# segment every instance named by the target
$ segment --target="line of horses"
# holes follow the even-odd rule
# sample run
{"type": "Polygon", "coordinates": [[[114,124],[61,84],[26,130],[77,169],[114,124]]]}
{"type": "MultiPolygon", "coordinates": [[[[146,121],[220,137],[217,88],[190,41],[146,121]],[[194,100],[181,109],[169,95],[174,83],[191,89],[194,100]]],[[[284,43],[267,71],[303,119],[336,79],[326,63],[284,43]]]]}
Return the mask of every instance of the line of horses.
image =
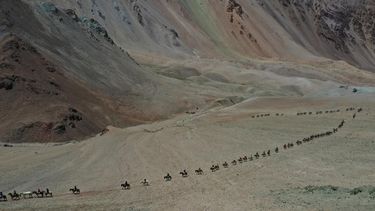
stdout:
{"type": "MultiPolygon", "coordinates": [[[[296,113],[297,116],[311,115],[315,114],[316,115],[328,114],[337,113],[343,111],[340,109],[333,109],[335,110],[317,111],[299,112],[296,113]]],[[[262,113],[260,114],[252,115],[251,118],[257,118],[270,117],[271,115],[271,113],[262,113]]],[[[344,111],[353,111],[357,109],[353,107],[349,107],[344,109],[346,110],[344,111]]],[[[275,116],[284,116],[284,114],[282,113],[275,113],[275,116]]],[[[362,111],[362,108],[358,108],[358,112],[362,111]]]]}
{"type": "MultiPolygon", "coordinates": [[[[299,146],[305,143],[307,143],[316,139],[321,138],[332,135],[338,132],[345,124],[345,120],[342,120],[339,125],[331,130],[326,131],[321,133],[314,134],[297,141],[294,143],[292,142],[281,145],[284,150],[292,148],[296,145],[299,146]]],[[[33,191],[18,193],[14,191],[8,194],[12,200],[16,200],[32,198],[49,198],[54,196],[47,187],[46,191],[39,189],[37,191],[33,191]]],[[[269,149],[261,153],[257,151],[254,155],[246,156],[246,155],[233,160],[230,162],[232,166],[246,162],[255,160],[271,156],[271,150],[269,149]]],[[[208,169],[212,172],[220,171],[220,165],[218,164],[214,164],[208,169]]],[[[125,190],[129,190],[131,186],[129,182],[125,181],[124,183],[120,184],[121,188],[125,190]]],[[[81,193],[80,189],[75,186],[69,189],[69,191],[76,195],[81,193]]],[[[184,178],[186,178],[189,176],[188,171],[185,169],[178,173],[184,178]]],[[[168,182],[172,181],[172,177],[168,172],[167,175],[163,177],[164,181],[168,182]]],[[[200,168],[194,170],[196,175],[203,175],[204,171],[200,168]]],[[[144,186],[149,186],[150,182],[146,179],[142,179],[141,184],[144,186]]],[[[0,192],[0,201],[7,201],[7,196],[0,192]]],[[[226,160],[221,166],[224,168],[229,168],[229,164],[226,160]]],[[[356,114],[364,110],[360,108],[356,110],[353,116],[353,120],[356,114]]],[[[275,147],[273,151],[277,154],[279,151],[279,147],[275,147]]],[[[352,111],[356,109],[351,107],[346,109],[346,111],[352,111]]],[[[336,110],[336,112],[340,112],[340,110],[336,110]]],[[[268,116],[271,114],[266,114],[264,115],[268,116]]],[[[305,115],[304,113],[299,115],[305,115]]],[[[283,115],[282,113],[277,115],[283,115]]]]}
{"type": "MultiPolygon", "coordinates": [[[[39,189],[36,191],[30,191],[18,193],[18,192],[14,190],[13,192],[8,193],[9,197],[13,200],[27,199],[36,198],[49,198],[53,197],[53,195],[51,191],[47,188],[45,191],[40,189],[39,189]]],[[[0,193],[0,201],[6,201],[8,200],[6,195],[1,192],[0,193]]]]}
{"type": "MultiPolygon", "coordinates": [[[[338,113],[342,111],[341,109],[336,109],[334,110],[318,111],[312,112],[314,111],[302,112],[297,112],[296,115],[298,116],[313,115],[315,112],[315,115],[329,114],[338,113]]],[[[350,108],[345,108],[345,111],[349,112],[350,111],[354,111],[357,109],[353,107],[348,107],[350,108]]],[[[358,107],[357,112],[361,112],[363,109],[358,107]]]]}
{"type": "MultiPolygon", "coordinates": [[[[313,141],[313,140],[325,137],[330,136],[338,132],[345,124],[345,120],[342,120],[337,127],[330,130],[308,136],[296,141],[295,143],[292,142],[281,145],[284,150],[292,148],[296,145],[297,146],[313,141]]],[[[230,162],[232,166],[246,162],[255,160],[271,156],[271,148],[262,152],[256,152],[254,155],[250,154],[250,156],[242,156],[237,159],[235,159],[230,162]]],[[[220,170],[220,164],[214,164],[208,169],[212,172],[215,172],[220,170]]],[[[130,185],[128,181],[126,181],[121,185],[122,189],[128,190],[130,189],[130,185]]],[[[188,171],[185,169],[178,173],[184,178],[189,177],[188,171]]],[[[164,181],[169,182],[172,180],[172,177],[168,172],[167,175],[163,177],[164,181]]],[[[204,171],[200,168],[194,170],[196,175],[203,175],[204,171]]],[[[149,180],[145,179],[140,183],[146,186],[150,186],[149,180]]],[[[224,168],[229,168],[229,164],[226,160],[221,166],[224,168]]],[[[276,154],[280,152],[279,147],[275,147],[273,151],[276,154]]]]}

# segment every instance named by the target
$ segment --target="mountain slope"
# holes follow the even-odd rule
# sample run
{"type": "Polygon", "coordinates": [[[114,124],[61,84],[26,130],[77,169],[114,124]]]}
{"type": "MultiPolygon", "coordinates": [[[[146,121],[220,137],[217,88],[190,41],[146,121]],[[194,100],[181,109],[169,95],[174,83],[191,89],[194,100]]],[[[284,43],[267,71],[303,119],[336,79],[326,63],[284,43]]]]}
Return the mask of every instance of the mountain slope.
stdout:
{"type": "Polygon", "coordinates": [[[171,56],[191,56],[196,55],[214,57],[220,56],[235,58],[247,57],[276,58],[291,60],[316,60],[321,57],[343,60],[367,69],[374,69],[374,15],[375,11],[374,2],[367,0],[363,1],[329,0],[324,1],[310,0],[297,1],[289,0],[266,1],[260,0],[211,0],[207,1],[195,0],[190,1],[182,0],[176,0],[144,1],[140,0],[86,1],[82,0],[76,1],[67,0],[61,1],[54,1],[54,3],[64,8],[74,9],[79,17],[94,17],[106,28],[113,39],[117,44],[136,54],[150,53],[171,56]]]}
{"type": "Polygon", "coordinates": [[[89,19],[85,22],[77,22],[69,11],[65,11],[58,9],[51,4],[39,4],[34,8],[21,1],[1,1],[1,10],[2,21],[0,37],[2,50],[1,59],[2,63],[0,76],[1,80],[1,137],[2,141],[36,141],[40,142],[51,141],[64,141],[83,138],[98,133],[108,125],[114,125],[122,127],[165,118],[174,113],[184,111],[190,108],[203,103],[206,97],[191,97],[191,92],[180,83],[163,78],[144,70],[123,50],[116,46],[100,24],[93,19],[89,19]],[[185,95],[185,98],[177,99],[177,95],[185,95]],[[168,92],[172,88],[180,88],[168,92]]]}
{"type": "Polygon", "coordinates": [[[168,118],[175,114],[205,108],[231,105],[245,99],[261,96],[327,96],[347,93],[337,87],[341,85],[372,86],[375,80],[373,73],[361,69],[374,70],[374,4],[370,1],[327,0],[323,1],[311,0],[296,1],[290,0],[265,1],[259,0],[160,0],[156,1],[136,0],[37,0],[33,1],[11,0],[0,0],[0,40],[3,51],[0,76],[1,80],[1,122],[0,136],[2,141],[63,141],[79,139],[96,134],[109,125],[121,127],[168,118]],[[69,122],[69,115],[74,115],[71,110],[78,111],[83,121],[69,122]],[[62,134],[59,129],[66,128],[62,134]]]}

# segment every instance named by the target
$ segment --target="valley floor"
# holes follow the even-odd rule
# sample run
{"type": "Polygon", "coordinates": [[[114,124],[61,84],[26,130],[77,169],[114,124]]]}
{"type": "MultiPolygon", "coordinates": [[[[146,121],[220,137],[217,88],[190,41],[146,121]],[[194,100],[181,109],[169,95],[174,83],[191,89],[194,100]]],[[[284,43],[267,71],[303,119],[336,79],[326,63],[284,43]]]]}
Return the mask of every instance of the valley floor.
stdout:
{"type": "Polygon", "coordinates": [[[2,192],[34,190],[47,187],[54,193],[54,197],[47,199],[24,199],[17,201],[0,202],[0,210],[375,210],[375,124],[374,95],[348,97],[306,98],[255,98],[230,107],[216,108],[191,114],[180,115],[169,120],[124,129],[110,128],[108,133],[83,142],[74,142],[63,144],[24,144],[0,148],[0,187],[2,192]],[[342,120],[346,121],[345,126],[332,136],[321,138],[284,150],[282,146],[286,143],[295,142],[311,135],[336,128],[342,120]],[[263,157],[224,169],[221,164],[225,161],[229,163],[233,160],[245,155],[249,156],[271,149],[271,156],[263,157]],[[76,184],[81,190],[81,195],[70,194],[68,190],[76,184]],[[125,179],[131,183],[131,190],[121,190],[120,185],[125,179]],[[219,171],[211,172],[208,167],[218,163],[221,167],[219,171]],[[185,169],[189,172],[189,177],[183,179],[178,173],[185,169]],[[200,167],[204,170],[204,175],[199,176],[194,174],[194,170],[200,167]],[[171,182],[166,182],[162,179],[169,172],[173,178],[171,182]],[[146,177],[150,182],[150,186],[144,187],[140,183],[146,177]],[[360,106],[363,110],[353,120],[353,115],[360,106]],[[263,114],[270,114],[269,117],[255,117],[263,114]],[[307,112],[307,115],[295,115],[299,112],[307,112]],[[345,111],[353,106],[356,111],[345,111]],[[274,152],[275,147],[280,149],[279,153],[274,152]],[[316,111],[324,111],[318,116],[316,111]],[[333,110],[337,112],[324,113],[333,110]]]}

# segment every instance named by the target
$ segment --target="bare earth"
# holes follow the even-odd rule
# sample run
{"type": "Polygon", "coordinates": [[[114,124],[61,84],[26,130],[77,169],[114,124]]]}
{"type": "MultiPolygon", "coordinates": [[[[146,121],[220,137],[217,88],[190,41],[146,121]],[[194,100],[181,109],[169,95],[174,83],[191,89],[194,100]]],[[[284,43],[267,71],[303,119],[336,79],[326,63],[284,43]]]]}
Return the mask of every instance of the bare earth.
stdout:
{"type": "Polygon", "coordinates": [[[52,199],[32,199],[0,203],[0,210],[373,210],[375,206],[375,139],[375,115],[373,96],[362,96],[321,98],[261,98],[245,101],[234,106],[203,111],[193,115],[180,115],[165,121],[123,129],[111,128],[107,134],[82,142],[73,142],[65,144],[21,144],[11,148],[0,147],[0,169],[1,175],[0,186],[4,192],[34,190],[40,187],[47,187],[55,193],[52,199]],[[208,170],[212,164],[229,162],[242,156],[264,151],[272,149],[271,156],[257,160],[246,162],[212,173],[208,170]],[[281,148],[284,143],[293,142],[313,134],[330,130],[337,126],[344,118],[347,122],[340,131],[332,136],[322,138],[285,150],[281,148]],[[365,110],[359,113],[356,118],[352,120],[353,111],[345,111],[349,107],[361,107],[365,110]],[[82,191],[81,195],[72,195],[67,190],[77,184],[82,191]],[[132,186],[130,190],[121,190],[120,185],[124,180],[128,180],[132,186]],[[315,111],[338,110],[336,113],[316,115],[315,111]],[[186,168],[190,176],[184,179],[177,173],[186,168]],[[146,177],[150,181],[150,187],[143,187],[139,182],[146,177]],[[194,175],[193,171],[200,167],[205,171],[203,176],[194,175]],[[163,178],[169,172],[173,178],[172,182],[164,182],[163,178]],[[253,115],[269,113],[270,117],[252,118],[253,115]],[[313,115],[297,116],[296,113],[313,111],[313,115]],[[281,151],[277,155],[273,150],[277,145],[281,151]],[[353,192],[353,188],[360,188],[360,193],[353,192]],[[275,115],[282,112],[283,116],[275,115]]]}
{"type": "Polygon", "coordinates": [[[375,210],[375,24],[375,5],[373,0],[294,0],[110,0],[0,0],[0,192],[7,193],[14,191],[24,192],[48,188],[55,194],[53,198],[37,198],[0,202],[0,210],[199,210],[375,210]],[[284,150],[283,145],[315,134],[334,130],[344,119],[346,125],[333,135],[321,138],[284,150]],[[270,150],[272,155],[224,168],[222,163],[270,150]],[[73,195],[68,190],[76,185],[81,189],[81,195],[73,195]],[[121,190],[120,184],[127,180],[131,185],[131,190],[121,190]],[[220,164],[220,170],[212,173],[209,169],[212,164],[220,164]],[[162,179],[168,172],[174,178],[167,183],[162,179]],[[190,176],[183,178],[178,173],[186,168],[190,176]],[[145,188],[140,183],[146,177],[151,185],[145,188]],[[195,175],[194,169],[204,169],[204,175],[195,175]],[[98,134],[107,127],[108,132],[102,135],[98,134]],[[363,107],[363,112],[352,115],[363,107]],[[275,153],[276,146],[281,150],[275,153]]]}

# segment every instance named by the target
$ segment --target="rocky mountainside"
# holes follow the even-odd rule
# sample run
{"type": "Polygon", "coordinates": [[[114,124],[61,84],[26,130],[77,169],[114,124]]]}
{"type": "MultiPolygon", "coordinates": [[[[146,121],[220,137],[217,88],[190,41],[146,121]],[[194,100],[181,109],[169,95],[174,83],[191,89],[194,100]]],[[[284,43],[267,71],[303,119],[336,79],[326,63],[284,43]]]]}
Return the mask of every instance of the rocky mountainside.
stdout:
{"type": "Polygon", "coordinates": [[[58,1],[52,1],[61,8],[70,9],[77,19],[85,21],[85,18],[93,18],[99,23],[103,25],[116,44],[135,54],[144,54],[146,48],[149,53],[162,54],[168,56],[191,56],[216,57],[220,56],[233,58],[244,57],[252,57],[302,60],[315,59],[321,57],[343,60],[358,66],[373,70],[375,29],[374,23],[375,3],[370,0],[327,0],[323,1],[315,0],[279,0],[275,1],[253,0],[209,0],[205,1],[197,0],[188,1],[182,0],[160,0],[156,1],[126,0],[101,1],[97,0],[70,0],[58,1]]]}
{"type": "Polygon", "coordinates": [[[330,87],[337,83],[361,83],[370,84],[374,81],[367,71],[375,71],[375,2],[368,0],[300,0],[154,0],[37,0],[33,1],[19,0],[0,0],[0,40],[1,46],[0,65],[0,141],[63,141],[79,139],[96,134],[109,125],[122,127],[165,118],[177,113],[184,112],[214,103],[234,103],[243,99],[260,95],[303,95],[316,91],[314,87],[330,87]],[[327,70],[326,66],[319,68],[300,68],[292,65],[302,63],[327,63],[337,65],[333,60],[342,60],[365,71],[346,65],[327,70]],[[267,63],[247,64],[254,59],[264,61],[278,61],[277,65],[270,67],[267,63]],[[242,74],[243,70],[260,71],[255,73],[242,74]],[[264,75],[264,69],[271,72],[264,75]],[[240,75],[230,76],[233,72],[240,75]]]}

